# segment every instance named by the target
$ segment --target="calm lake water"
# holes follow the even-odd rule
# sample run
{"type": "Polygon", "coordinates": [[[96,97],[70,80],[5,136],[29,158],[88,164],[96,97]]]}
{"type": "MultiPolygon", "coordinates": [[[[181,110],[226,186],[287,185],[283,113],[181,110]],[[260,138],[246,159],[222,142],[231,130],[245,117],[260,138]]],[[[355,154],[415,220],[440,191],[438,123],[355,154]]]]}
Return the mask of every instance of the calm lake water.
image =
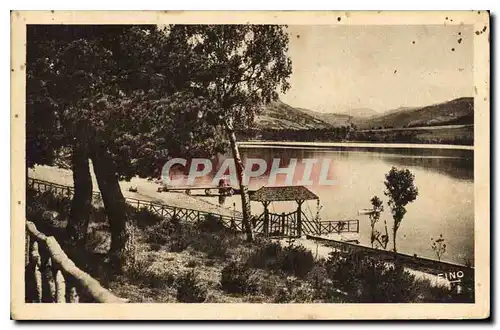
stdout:
{"type": "MultiPolygon", "coordinates": [[[[358,210],[371,207],[370,200],[375,194],[383,200],[385,209],[378,224],[378,229],[383,230],[383,220],[387,219],[391,239],[388,247],[392,248],[392,237],[391,230],[393,221],[384,192],[384,176],[392,166],[409,169],[415,176],[415,181],[419,194],[416,200],[407,206],[407,212],[398,232],[397,245],[399,252],[433,258],[437,258],[431,248],[431,239],[443,234],[447,245],[447,250],[441,260],[464,264],[464,258],[474,261],[474,210],[473,151],[465,150],[420,149],[340,148],[314,149],[286,147],[241,147],[242,158],[262,158],[270,165],[273,159],[279,158],[281,168],[290,165],[290,159],[297,159],[295,183],[301,178],[304,168],[303,159],[315,158],[320,160],[319,164],[314,165],[311,178],[315,182],[307,187],[319,197],[321,220],[332,220],[360,219],[360,244],[370,245],[370,222],[367,215],[358,215],[358,210]],[[336,181],[333,185],[319,185],[317,181],[323,159],[330,159],[328,178],[336,181]]],[[[270,205],[270,212],[287,212],[297,209],[294,202],[275,202],[270,205]]],[[[257,189],[268,184],[268,171],[260,177],[250,181],[250,189],[257,189]]],[[[316,201],[308,201],[303,208],[308,217],[314,218],[318,206],[316,201]]],[[[226,201],[226,205],[241,209],[239,196],[233,196],[226,201]]],[[[259,215],[263,209],[260,203],[252,202],[252,212],[259,215]]],[[[285,175],[279,175],[275,185],[284,185],[285,175]]]]}

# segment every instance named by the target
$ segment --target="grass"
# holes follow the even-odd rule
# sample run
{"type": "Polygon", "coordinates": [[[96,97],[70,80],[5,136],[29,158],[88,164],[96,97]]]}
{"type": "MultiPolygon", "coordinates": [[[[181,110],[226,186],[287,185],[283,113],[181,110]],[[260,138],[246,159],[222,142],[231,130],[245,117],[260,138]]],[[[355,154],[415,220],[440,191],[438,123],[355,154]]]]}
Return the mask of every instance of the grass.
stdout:
{"type": "MultiPolygon", "coordinates": [[[[474,291],[466,290],[461,294],[454,293],[447,288],[434,286],[428,281],[417,279],[400,267],[393,267],[371,256],[334,252],[326,259],[314,259],[311,251],[291,241],[281,243],[260,237],[253,243],[246,242],[243,234],[230,231],[215,219],[208,217],[199,223],[190,223],[176,219],[162,219],[144,209],[140,210],[129,209],[137,228],[137,261],[125,274],[113,276],[104,256],[110,244],[109,224],[102,217],[102,211],[98,207],[92,213],[86,248],[75,262],[81,268],[87,271],[115,294],[134,302],[183,302],[187,303],[206,302],[300,303],[319,302],[347,303],[372,302],[473,302],[474,291]]],[[[43,225],[43,212],[51,206],[53,211],[59,211],[59,217],[43,226],[58,229],[62,238],[67,213],[57,208],[66,208],[69,202],[63,198],[46,194],[31,194],[28,200],[29,208],[28,219],[43,225]]]]}

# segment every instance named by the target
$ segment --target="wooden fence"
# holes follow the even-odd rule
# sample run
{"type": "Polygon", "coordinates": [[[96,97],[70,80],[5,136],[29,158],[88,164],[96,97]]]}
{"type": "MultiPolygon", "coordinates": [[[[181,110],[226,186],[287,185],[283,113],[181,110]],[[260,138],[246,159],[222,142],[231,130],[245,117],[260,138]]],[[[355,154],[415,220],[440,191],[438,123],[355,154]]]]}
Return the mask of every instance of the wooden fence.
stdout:
{"type": "Polygon", "coordinates": [[[395,253],[392,251],[373,248],[366,246],[336,240],[312,235],[306,235],[307,238],[318,242],[326,246],[331,247],[340,252],[352,254],[353,253],[362,253],[365,255],[372,255],[377,256],[378,259],[389,262],[393,262],[396,257],[398,262],[409,268],[421,271],[430,274],[444,274],[448,272],[457,272],[461,271],[469,280],[474,277],[474,268],[463,265],[425,258],[414,255],[403,254],[399,252],[395,253]]]}
{"type": "MultiPolygon", "coordinates": [[[[298,232],[297,223],[298,211],[294,211],[286,214],[269,213],[269,223],[266,224],[264,220],[264,213],[254,218],[253,222],[255,233],[273,236],[285,237],[296,236],[302,234],[319,235],[323,235],[346,232],[359,232],[359,220],[319,221],[309,220],[305,213],[301,210],[301,230],[298,232]]],[[[158,216],[167,218],[176,217],[183,220],[195,222],[200,222],[208,216],[210,216],[220,219],[228,228],[238,231],[244,231],[243,220],[242,216],[238,212],[231,216],[200,210],[176,207],[164,204],[127,197],[125,197],[126,202],[139,209],[144,208],[158,216]]],[[[70,198],[74,195],[74,188],[69,186],[61,185],[37,179],[28,178],[28,186],[40,192],[49,191],[70,198]]],[[[100,192],[93,192],[94,198],[102,199],[100,192]]]]}
{"type": "Polygon", "coordinates": [[[89,302],[104,303],[126,303],[128,300],[117,297],[101,286],[99,282],[83,271],[78,268],[68,257],[64,252],[54,237],[48,237],[38,231],[34,223],[26,221],[26,240],[25,263],[26,302],[31,303],[38,303],[42,302],[51,303],[78,303],[82,295],[88,298],[89,302]]]}

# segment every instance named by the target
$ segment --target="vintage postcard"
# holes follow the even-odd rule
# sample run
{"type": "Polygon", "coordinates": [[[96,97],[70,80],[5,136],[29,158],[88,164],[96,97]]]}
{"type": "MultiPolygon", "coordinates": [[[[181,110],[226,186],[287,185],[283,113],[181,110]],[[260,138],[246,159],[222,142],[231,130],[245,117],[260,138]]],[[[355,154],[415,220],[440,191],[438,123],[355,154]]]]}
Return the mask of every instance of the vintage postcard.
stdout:
{"type": "Polygon", "coordinates": [[[11,315],[16,320],[45,319],[264,319],[484,319],[490,316],[490,30],[488,11],[298,12],[15,11],[11,13],[12,238],[11,315]]]}

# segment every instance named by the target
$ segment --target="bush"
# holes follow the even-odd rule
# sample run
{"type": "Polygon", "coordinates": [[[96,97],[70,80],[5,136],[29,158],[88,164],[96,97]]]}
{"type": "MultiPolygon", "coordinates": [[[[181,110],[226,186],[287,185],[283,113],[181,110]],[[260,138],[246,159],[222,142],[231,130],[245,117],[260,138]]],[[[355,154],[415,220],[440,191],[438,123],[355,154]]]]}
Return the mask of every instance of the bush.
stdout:
{"type": "Polygon", "coordinates": [[[279,261],[280,269],[286,273],[302,278],[306,276],[309,271],[313,268],[314,264],[314,258],[311,251],[307,250],[305,247],[298,245],[300,246],[291,245],[283,249],[279,261]]]}
{"type": "Polygon", "coordinates": [[[263,241],[258,243],[260,246],[255,250],[252,253],[248,258],[246,262],[247,266],[252,268],[269,269],[275,269],[278,267],[276,265],[282,250],[281,244],[267,240],[263,241]]]}
{"type": "Polygon", "coordinates": [[[179,302],[190,303],[200,303],[205,301],[207,296],[207,292],[205,288],[198,284],[197,276],[194,269],[181,276],[178,280],[177,285],[177,299],[179,302]]]}
{"type": "Polygon", "coordinates": [[[255,250],[247,259],[246,263],[249,267],[265,269],[278,271],[282,271],[288,274],[302,278],[306,276],[309,271],[314,267],[314,258],[311,251],[302,246],[296,246],[292,244],[284,248],[279,243],[267,241],[266,243],[255,250]]]}
{"type": "Polygon", "coordinates": [[[171,243],[175,233],[180,231],[179,227],[180,225],[176,219],[164,220],[160,222],[145,229],[145,233],[146,241],[150,243],[164,245],[168,243],[171,243]]]}
{"type": "Polygon", "coordinates": [[[332,252],[326,264],[328,275],[331,281],[331,285],[327,288],[328,296],[334,296],[344,292],[347,300],[354,302],[377,303],[393,303],[412,302],[416,301],[418,297],[418,293],[414,285],[414,276],[403,269],[403,267],[397,264],[394,266],[387,265],[385,261],[362,253],[353,253],[345,255],[337,252],[332,252]]]}
{"type": "Polygon", "coordinates": [[[175,276],[169,272],[164,270],[153,267],[155,256],[153,255],[149,255],[145,257],[138,258],[134,264],[128,268],[125,274],[130,282],[134,284],[149,288],[156,288],[160,289],[171,286],[175,283],[175,276]]]}
{"type": "Polygon", "coordinates": [[[221,287],[225,292],[232,293],[243,294],[256,292],[258,288],[257,286],[256,279],[252,277],[253,273],[249,267],[244,264],[240,264],[236,262],[232,262],[223,268],[221,275],[221,282],[220,280],[221,287]]]}
{"type": "Polygon", "coordinates": [[[164,218],[152,212],[146,207],[143,207],[139,209],[134,209],[133,215],[135,222],[136,226],[141,229],[147,228],[162,223],[164,220],[164,218]]]}
{"type": "Polygon", "coordinates": [[[313,287],[309,283],[301,281],[294,277],[287,277],[284,281],[278,284],[277,292],[273,299],[273,303],[309,303],[314,302],[315,298],[315,291],[313,287]]]}
{"type": "Polygon", "coordinates": [[[59,215],[59,219],[62,220],[67,218],[69,214],[71,207],[71,199],[66,196],[54,194],[52,191],[46,191],[39,193],[32,189],[28,189],[26,194],[27,198],[27,202],[26,215],[28,220],[32,221],[36,223],[42,221],[43,215],[45,211],[56,211],[59,215]]]}
{"type": "Polygon", "coordinates": [[[204,218],[201,222],[197,224],[197,229],[202,232],[207,232],[212,233],[216,232],[227,231],[227,229],[224,223],[220,218],[215,216],[211,214],[206,214],[204,218]]]}

